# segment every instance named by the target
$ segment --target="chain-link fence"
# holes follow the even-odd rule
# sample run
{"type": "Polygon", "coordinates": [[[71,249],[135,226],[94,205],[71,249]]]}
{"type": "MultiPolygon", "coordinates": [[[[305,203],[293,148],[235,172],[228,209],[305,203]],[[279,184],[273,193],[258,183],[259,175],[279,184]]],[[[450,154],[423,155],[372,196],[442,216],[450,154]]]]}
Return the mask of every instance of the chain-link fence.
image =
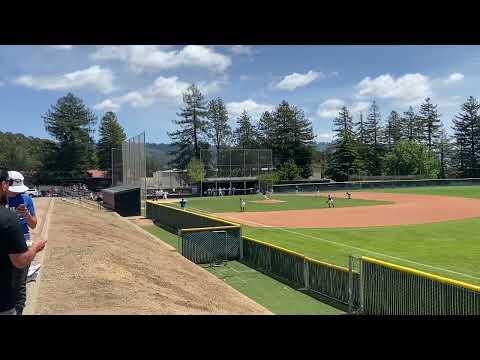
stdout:
{"type": "Polygon", "coordinates": [[[273,185],[272,181],[273,163],[271,149],[220,148],[219,150],[213,148],[208,149],[202,149],[200,153],[200,160],[204,163],[205,169],[205,179],[202,184],[202,188],[211,188],[213,192],[218,195],[218,189],[223,188],[222,194],[233,193],[227,190],[235,188],[235,194],[245,194],[254,191],[271,190],[273,185]]]}
{"type": "Polygon", "coordinates": [[[112,186],[118,186],[123,185],[136,186],[141,189],[141,205],[143,210],[145,208],[146,192],[146,167],[145,144],[145,132],[133,137],[122,143],[122,147],[112,149],[112,186]]]}

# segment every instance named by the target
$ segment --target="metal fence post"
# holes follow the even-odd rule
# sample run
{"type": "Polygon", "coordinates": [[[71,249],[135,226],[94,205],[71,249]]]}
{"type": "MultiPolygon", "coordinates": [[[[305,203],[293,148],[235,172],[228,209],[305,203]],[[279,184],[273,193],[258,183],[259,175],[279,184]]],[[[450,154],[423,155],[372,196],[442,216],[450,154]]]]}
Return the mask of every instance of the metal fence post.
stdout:
{"type": "Polygon", "coordinates": [[[309,263],[305,257],[304,260],[304,289],[308,291],[310,287],[309,286],[309,263]]]}
{"type": "Polygon", "coordinates": [[[353,264],[354,260],[352,256],[349,256],[349,261],[348,266],[349,270],[348,291],[348,300],[349,304],[348,311],[351,314],[353,310],[353,264]]]}
{"type": "Polygon", "coordinates": [[[359,268],[360,274],[360,282],[359,286],[360,294],[360,313],[362,313],[363,314],[365,310],[364,307],[364,280],[363,263],[361,258],[359,258],[359,264],[360,270],[359,268]]]}

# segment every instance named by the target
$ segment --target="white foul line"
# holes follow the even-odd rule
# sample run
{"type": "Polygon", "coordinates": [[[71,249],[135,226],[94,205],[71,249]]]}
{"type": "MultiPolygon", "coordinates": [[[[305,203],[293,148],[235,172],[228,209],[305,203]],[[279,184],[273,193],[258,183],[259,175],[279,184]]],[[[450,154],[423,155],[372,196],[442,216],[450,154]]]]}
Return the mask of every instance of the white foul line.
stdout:
{"type": "MultiPolygon", "coordinates": [[[[357,247],[325,239],[282,228],[274,228],[276,229],[298,235],[332,244],[349,248],[364,252],[366,252],[377,255],[397,260],[402,261],[421,266],[433,269],[447,272],[478,280],[480,280],[480,277],[475,276],[438,267],[417,262],[410,260],[392,256],[370,250],[357,247]]],[[[266,225],[260,223],[256,223],[248,220],[247,221],[230,216],[227,216],[230,218],[240,222],[249,222],[253,224],[262,226],[263,227],[272,228],[272,226],[266,225]]]]}

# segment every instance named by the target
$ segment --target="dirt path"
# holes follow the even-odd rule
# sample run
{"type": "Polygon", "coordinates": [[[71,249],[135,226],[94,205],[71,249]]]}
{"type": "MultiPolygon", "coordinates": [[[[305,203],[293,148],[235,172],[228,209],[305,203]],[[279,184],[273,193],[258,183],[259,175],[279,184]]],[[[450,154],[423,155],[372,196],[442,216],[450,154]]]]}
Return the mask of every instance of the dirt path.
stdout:
{"type": "MultiPolygon", "coordinates": [[[[388,226],[410,224],[420,224],[480,217],[480,199],[474,199],[426,195],[398,194],[366,192],[354,192],[353,198],[369,200],[381,200],[393,202],[395,204],[359,207],[331,208],[300,210],[234,213],[217,213],[213,215],[252,226],[266,226],[284,228],[316,228],[359,227],[388,226]]],[[[345,192],[338,192],[333,196],[343,197],[345,192]]]]}
{"type": "MultiPolygon", "coordinates": [[[[34,314],[269,314],[270,312],[227,285],[200,267],[190,262],[161,242],[156,241],[127,222],[120,219],[112,213],[90,210],[56,199],[48,229],[47,255],[43,265],[34,308],[34,314]]],[[[45,212],[48,205],[38,201],[38,208],[45,212]]]]}

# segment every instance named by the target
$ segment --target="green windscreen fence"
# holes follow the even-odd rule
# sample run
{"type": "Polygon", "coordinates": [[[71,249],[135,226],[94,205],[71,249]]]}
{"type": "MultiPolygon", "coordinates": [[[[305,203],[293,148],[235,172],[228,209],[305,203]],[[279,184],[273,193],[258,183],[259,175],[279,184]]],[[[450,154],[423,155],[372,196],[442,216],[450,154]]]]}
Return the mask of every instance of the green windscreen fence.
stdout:
{"type": "Polygon", "coordinates": [[[363,256],[361,263],[363,302],[363,313],[378,315],[480,315],[480,287],[475,286],[411,269],[369,258],[363,256]]]}
{"type": "Polygon", "coordinates": [[[320,262],[306,257],[300,254],[256,240],[246,237],[242,237],[243,255],[242,262],[253,268],[269,275],[297,289],[302,290],[314,296],[318,295],[332,299],[346,305],[350,303],[353,305],[352,311],[358,309],[360,305],[360,277],[358,272],[326,263],[320,262]]]}
{"type": "Polygon", "coordinates": [[[333,299],[345,304],[349,304],[351,295],[351,301],[354,310],[360,308],[360,275],[358,272],[350,271],[346,268],[339,267],[312,260],[307,261],[309,278],[309,283],[308,287],[310,291],[333,299]]]}
{"type": "Polygon", "coordinates": [[[242,261],[252,268],[268,274],[275,278],[287,283],[297,289],[303,288],[305,284],[304,279],[304,260],[303,256],[288,252],[283,251],[278,248],[254,240],[249,238],[243,237],[242,241],[243,245],[243,256],[242,261]]]}
{"type": "Polygon", "coordinates": [[[182,255],[191,261],[198,264],[212,263],[219,261],[239,260],[240,256],[240,242],[241,230],[239,226],[226,226],[224,227],[219,227],[199,229],[182,229],[179,234],[180,238],[180,251],[182,255]]]}
{"type": "Polygon", "coordinates": [[[147,201],[146,217],[154,221],[158,225],[173,233],[177,234],[179,229],[209,227],[239,225],[233,223],[201,214],[192,211],[174,207],[173,205],[159,204],[151,201],[147,201]]]}

